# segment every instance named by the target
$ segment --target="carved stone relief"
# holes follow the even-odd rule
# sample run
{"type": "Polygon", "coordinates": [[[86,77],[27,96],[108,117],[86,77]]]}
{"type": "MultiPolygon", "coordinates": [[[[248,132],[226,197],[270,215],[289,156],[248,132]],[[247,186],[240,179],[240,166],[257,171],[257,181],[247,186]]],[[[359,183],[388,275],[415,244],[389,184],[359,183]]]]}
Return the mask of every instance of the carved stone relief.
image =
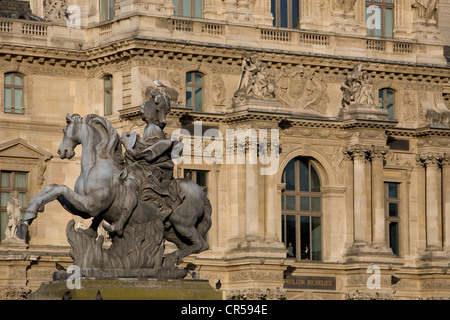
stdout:
{"type": "Polygon", "coordinates": [[[443,99],[442,93],[438,92],[428,92],[418,91],[419,111],[419,124],[424,125],[432,124],[433,125],[450,126],[450,112],[447,107],[443,99]]]}
{"type": "Polygon", "coordinates": [[[225,83],[220,74],[219,73],[215,73],[213,77],[212,86],[212,100],[214,105],[221,106],[225,105],[226,101],[226,98],[225,83]]]}
{"type": "Polygon", "coordinates": [[[279,70],[275,77],[276,88],[275,93],[276,98],[290,107],[294,109],[300,108],[302,110],[307,110],[322,114],[326,113],[327,104],[330,100],[327,94],[327,87],[322,74],[306,69],[302,64],[290,68],[284,67],[279,70]]]}
{"type": "Polygon", "coordinates": [[[44,0],[43,4],[44,12],[43,16],[46,21],[64,21],[65,19],[65,14],[68,8],[67,1],[68,0],[44,0]]]}

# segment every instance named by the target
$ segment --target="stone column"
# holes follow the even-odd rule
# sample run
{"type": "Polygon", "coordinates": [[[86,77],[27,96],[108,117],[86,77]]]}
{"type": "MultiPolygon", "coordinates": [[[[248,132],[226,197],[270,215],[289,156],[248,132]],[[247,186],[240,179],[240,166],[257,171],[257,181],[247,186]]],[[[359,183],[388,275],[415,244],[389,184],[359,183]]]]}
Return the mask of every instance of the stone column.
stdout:
{"type": "Polygon", "coordinates": [[[278,185],[276,179],[276,175],[264,175],[265,195],[265,240],[270,241],[278,241],[277,231],[280,226],[281,216],[280,209],[281,211],[281,202],[278,207],[278,199],[281,198],[281,190],[278,190],[278,185]]]}
{"type": "Polygon", "coordinates": [[[372,194],[372,213],[373,233],[372,246],[379,248],[386,247],[385,217],[384,198],[383,162],[384,158],[387,151],[387,147],[381,146],[374,146],[371,150],[370,156],[371,158],[371,172],[372,194]]]}
{"type": "Polygon", "coordinates": [[[369,244],[371,237],[369,230],[368,198],[367,181],[367,177],[368,175],[366,163],[367,159],[366,147],[362,145],[355,145],[352,150],[354,165],[354,182],[353,186],[354,190],[354,238],[354,244],[363,246],[369,244]]]}
{"type": "Polygon", "coordinates": [[[351,152],[345,147],[343,151],[344,155],[345,167],[345,172],[344,176],[346,189],[345,202],[345,217],[346,225],[345,223],[346,242],[346,246],[351,246],[354,242],[354,221],[353,223],[354,216],[353,212],[354,210],[353,201],[354,203],[353,196],[354,196],[353,185],[354,178],[353,176],[354,172],[353,167],[353,157],[351,152]]]}
{"type": "Polygon", "coordinates": [[[443,209],[442,207],[443,221],[444,237],[443,242],[444,246],[444,250],[450,251],[450,154],[444,154],[441,164],[442,166],[442,189],[443,197],[442,201],[443,209]]]}
{"type": "Polygon", "coordinates": [[[246,174],[245,172],[246,180],[246,202],[245,206],[246,210],[246,224],[245,222],[246,230],[246,240],[256,240],[260,238],[259,229],[259,190],[258,186],[259,186],[258,180],[259,176],[259,166],[256,164],[252,164],[248,162],[246,164],[246,174]]]}
{"type": "Polygon", "coordinates": [[[441,200],[440,167],[439,169],[440,154],[433,152],[428,152],[420,155],[421,160],[425,166],[425,175],[426,215],[426,231],[427,251],[437,251],[442,250],[442,243],[441,239],[442,234],[441,223],[441,200]]]}

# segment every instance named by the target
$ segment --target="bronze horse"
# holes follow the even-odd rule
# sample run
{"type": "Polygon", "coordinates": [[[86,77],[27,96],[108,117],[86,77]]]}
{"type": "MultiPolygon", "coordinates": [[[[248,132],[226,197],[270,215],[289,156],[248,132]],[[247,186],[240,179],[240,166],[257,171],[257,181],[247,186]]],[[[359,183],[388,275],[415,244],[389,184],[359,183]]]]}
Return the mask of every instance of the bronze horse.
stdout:
{"type": "MultiPolygon", "coordinates": [[[[43,188],[29,203],[24,219],[29,225],[37,216],[38,212],[44,211],[44,206],[51,201],[58,200],[67,211],[86,219],[93,217],[91,226],[85,231],[93,237],[97,236],[97,228],[102,220],[107,221],[110,225],[104,228],[111,232],[115,232],[115,236],[122,236],[124,228],[128,225],[142,224],[154,219],[162,219],[165,225],[164,238],[176,244],[178,249],[164,258],[164,266],[172,266],[181,262],[182,258],[192,253],[198,253],[209,248],[204,236],[211,226],[211,205],[203,191],[196,183],[189,179],[173,179],[167,183],[178,193],[180,201],[170,212],[167,216],[160,218],[161,204],[153,201],[145,201],[139,197],[139,192],[142,182],[142,178],[123,173],[127,168],[122,151],[121,141],[117,132],[108,120],[97,115],[90,114],[83,117],[75,114],[66,116],[67,126],[63,129],[64,135],[58,153],[61,159],[70,159],[74,157],[76,146],[82,144],[81,172],[75,184],[74,191],[64,185],[51,184],[43,188]]],[[[146,107],[154,108],[158,121],[165,124],[165,116],[157,113],[163,109],[157,107],[157,101],[149,100],[146,107]]]]}

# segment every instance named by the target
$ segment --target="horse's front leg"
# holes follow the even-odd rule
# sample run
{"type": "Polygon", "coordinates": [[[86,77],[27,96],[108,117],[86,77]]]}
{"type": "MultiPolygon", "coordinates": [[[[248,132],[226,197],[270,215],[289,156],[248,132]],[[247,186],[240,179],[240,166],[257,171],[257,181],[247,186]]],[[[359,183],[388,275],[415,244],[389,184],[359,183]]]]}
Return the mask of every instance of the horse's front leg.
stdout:
{"type": "Polygon", "coordinates": [[[103,228],[110,233],[116,233],[119,237],[123,236],[125,226],[130,218],[135,209],[138,204],[138,187],[136,183],[129,179],[128,179],[123,183],[123,187],[121,189],[121,199],[115,201],[119,202],[119,216],[117,220],[110,225],[103,224],[103,228]]]}
{"type": "Polygon", "coordinates": [[[90,208],[92,208],[92,199],[88,197],[85,197],[75,192],[65,185],[52,184],[47,186],[32,199],[29,204],[23,220],[30,225],[37,216],[38,212],[42,212],[46,204],[55,200],[57,200],[65,207],[67,207],[63,204],[69,204],[72,209],[71,213],[79,215],[87,219],[86,213],[91,212],[90,208]]]}

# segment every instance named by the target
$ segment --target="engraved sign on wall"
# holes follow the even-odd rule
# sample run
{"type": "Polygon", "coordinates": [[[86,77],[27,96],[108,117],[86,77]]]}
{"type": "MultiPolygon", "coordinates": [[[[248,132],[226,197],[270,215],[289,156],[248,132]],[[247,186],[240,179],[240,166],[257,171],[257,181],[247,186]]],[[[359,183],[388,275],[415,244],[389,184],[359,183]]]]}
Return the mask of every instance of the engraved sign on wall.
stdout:
{"type": "Polygon", "coordinates": [[[284,288],[299,289],[310,289],[331,290],[336,290],[336,277],[327,277],[305,276],[289,276],[285,278],[284,284],[284,288]]]}

